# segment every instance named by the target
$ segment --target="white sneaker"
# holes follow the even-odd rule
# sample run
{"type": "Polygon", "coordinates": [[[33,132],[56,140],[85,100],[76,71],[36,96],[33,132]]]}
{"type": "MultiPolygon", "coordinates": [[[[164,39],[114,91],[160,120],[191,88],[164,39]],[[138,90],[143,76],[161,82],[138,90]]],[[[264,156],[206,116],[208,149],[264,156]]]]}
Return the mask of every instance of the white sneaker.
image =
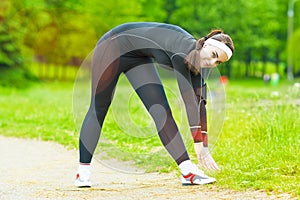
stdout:
{"type": "Polygon", "coordinates": [[[81,173],[77,172],[76,176],[75,185],[77,187],[81,187],[79,188],[86,187],[91,187],[92,185],[91,181],[90,180],[90,172],[85,172],[81,173]]]}
{"type": "Polygon", "coordinates": [[[204,172],[200,170],[194,165],[194,169],[189,173],[187,175],[183,175],[182,173],[182,185],[198,185],[209,184],[217,181],[216,180],[216,179],[208,176],[204,174],[204,172]]]}

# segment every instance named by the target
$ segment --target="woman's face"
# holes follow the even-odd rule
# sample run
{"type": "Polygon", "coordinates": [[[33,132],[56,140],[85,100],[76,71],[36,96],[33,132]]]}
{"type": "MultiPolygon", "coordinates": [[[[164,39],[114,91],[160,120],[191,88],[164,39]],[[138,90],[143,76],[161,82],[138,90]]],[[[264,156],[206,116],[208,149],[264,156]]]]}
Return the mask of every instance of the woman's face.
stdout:
{"type": "Polygon", "coordinates": [[[200,67],[203,68],[213,68],[217,66],[219,64],[226,62],[228,59],[227,55],[224,50],[209,44],[204,44],[204,45],[200,51],[200,63],[201,61],[200,67]]]}

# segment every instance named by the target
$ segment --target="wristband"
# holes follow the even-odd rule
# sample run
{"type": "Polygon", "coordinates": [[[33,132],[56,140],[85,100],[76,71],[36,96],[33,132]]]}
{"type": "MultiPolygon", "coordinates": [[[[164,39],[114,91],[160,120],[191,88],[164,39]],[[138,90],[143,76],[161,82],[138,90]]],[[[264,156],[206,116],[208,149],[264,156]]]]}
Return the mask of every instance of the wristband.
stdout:
{"type": "Polygon", "coordinates": [[[192,137],[193,137],[194,143],[201,142],[203,141],[203,135],[201,130],[201,126],[191,126],[190,129],[191,129],[192,137]]]}

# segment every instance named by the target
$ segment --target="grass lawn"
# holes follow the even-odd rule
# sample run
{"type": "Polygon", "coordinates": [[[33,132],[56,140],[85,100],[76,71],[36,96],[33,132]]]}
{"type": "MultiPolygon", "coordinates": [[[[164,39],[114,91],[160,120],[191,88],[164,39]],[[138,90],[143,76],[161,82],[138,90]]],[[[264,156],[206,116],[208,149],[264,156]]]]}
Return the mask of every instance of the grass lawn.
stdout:
{"type": "MultiPolygon", "coordinates": [[[[267,86],[260,80],[230,80],[225,89],[226,93],[225,110],[220,115],[224,116],[219,132],[214,136],[212,154],[222,169],[220,173],[207,172],[218,179],[218,186],[240,190],[249,189],[263,189],[267,191],[286,192],[300,196],[300,111],[300,87],[293,87],[293,83],[282,81],[276,86],[267,86]]],[[[0,103],[1,107],[0,118],[0,134],[7,136],[13,136],[25,138],[34,138],[54,141],[64,145],[69,148],[77,148],[80,124],[87,108],[89,98],[83,98],[83,102],[75,101],[74,105],[77,109],[75,113],[76,119],[74,121],[73,108],[73,82],[40,82],[21,89],[10,87],[0,87],[0,103]]],[[[134,161],[136,165],[142,167],[148,171],[155,171],[166,172],[176,169],[176,166],[164,149],[157,135],[152,121],[139,100],[125,78],[121,78],[116,91],[115,97],[105,122],[96,156],[103,157],[116,157],[123,160],[134,161]]],[[[164,80],[166,91],[175,117],[191,157],[195,161],[192,143],[182,102],[179,96],[176,84],[172,78],[164,80]]],[[[212,130],[217,121],[210,118],[208,127],[212,130]]],[[[87,94],[83,93],[82,97],[88,96],[89,87],[85,86],[87,94]]],[[[209,114],[215,111],[209,110],[209,114]]]]}

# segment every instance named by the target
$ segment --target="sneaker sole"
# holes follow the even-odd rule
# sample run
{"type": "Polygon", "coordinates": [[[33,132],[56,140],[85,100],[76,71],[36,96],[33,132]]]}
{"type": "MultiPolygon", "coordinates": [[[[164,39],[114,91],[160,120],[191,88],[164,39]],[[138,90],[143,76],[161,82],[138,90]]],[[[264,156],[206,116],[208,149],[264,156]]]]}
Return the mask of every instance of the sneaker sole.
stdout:
{"type": "Polygon", "coordinates": [[[182,177],[182,185],[186,186],[191,185],[198,185],[211,184],[217,181],[216,180],[215,178],[205,177],[201,177],[197,175],[191,174],[191,175],[186,177],[182,177]]]}
{"type": "Polygon", "coordinates": [[[78,188],[91,188],[91,186],[75,186],[78,188]]]}
{"type": "Polygon", "coordinates": [[[199,185],[212,184],[217,181],[215,180],[209,180],[205,181],[202,181],[197,183],[195,182],[191,183],[190,181],[182,181],[182,186],[186,186],[199,185]]]}
{"type": "Polygon", "coordinates": [[[75,181],[75,186],[79,188],[90,188],[92,186],[91,182],[85,182],[78,180],[75,181]]]}

